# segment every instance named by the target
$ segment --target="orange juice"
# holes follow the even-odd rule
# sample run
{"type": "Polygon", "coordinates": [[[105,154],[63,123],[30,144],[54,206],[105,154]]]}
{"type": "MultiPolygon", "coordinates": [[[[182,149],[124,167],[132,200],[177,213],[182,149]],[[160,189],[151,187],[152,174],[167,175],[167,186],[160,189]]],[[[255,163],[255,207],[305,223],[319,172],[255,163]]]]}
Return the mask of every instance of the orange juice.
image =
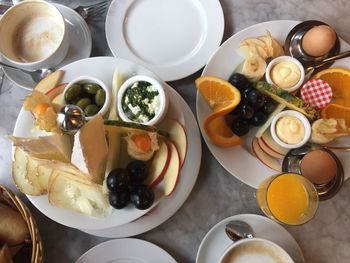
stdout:
{"type": "Polygon", "coordinates": [[[287,174],[278,177],[272,181],[268,188],[267,193],[267,204],[273,216],[277,218],[280,221],[287,224],[293,224],[299,220],[299,218],[307,212],[309,204],[309,196],[307,191],[303,183],[301,176],[292,174],[287,174]]]}
{"type": "Polygon", "coordinates": [[[316,212],[318,205],[318,194],[314,185],[304,177],[299,174],[291,173],[285,173],[271,176],[263,181],[259,186],[256,193],[256,198],[259,206],[264,213],[269,217],[281,223],[292,225],[297,225],[304,224],[312,218],[316,212]]]}

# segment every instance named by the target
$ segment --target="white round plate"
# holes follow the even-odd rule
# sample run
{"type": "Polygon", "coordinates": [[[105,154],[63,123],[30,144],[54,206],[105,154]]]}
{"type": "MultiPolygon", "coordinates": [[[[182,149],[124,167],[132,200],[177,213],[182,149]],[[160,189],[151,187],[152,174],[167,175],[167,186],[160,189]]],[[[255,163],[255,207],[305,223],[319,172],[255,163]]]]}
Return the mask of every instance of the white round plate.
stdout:
{"type": "Polygon", "coordinates": [[[297,263],[304,263],[304,258],[301,249],[295,240],[287,230],[277,223],[263,216],[251,214],[240,214],[224,219],[213,227],[206,235],[203,239],[197,252],[196,263],[207,263],[218,262],[223,253],[233,242],[226,236],[225,229],[226,224],[233,220],[239,220],[248,223],[252,228],[255,234],[255,237],[266,239],[276,243],[284,249],[293,259],[297,263]]]}
{"type": "Polygon", "coordinates": [[[108,11],[106,21],[106,35],[108,44],[114,56],[130,60],[142,65],[149,69],[166,81],[170,81],[180,79],[190,75],[204,66],[211,55],[217,49],[221,42],[224,29],[224,19],[221,6],[219,0],[145,0],[141,1],[137,0],[113,0],[108,11]]]}
{"type": "Polygon", "coordinates": [[[121,239],[111,240],[100,244],[92,248],[82,255],[75,263],[97,263],[95,262],[104,263],[177,263],[166,251],[159,247],[149,242],[143,241],[144,240],[125,238],[127,239],[121,239]]]}
{"type": "MultiPolygon", "coordinates": [[[[88,58],[91,54],[92,42],[90,30],[84,19],[72,9],[66,6],[59,4],[53,4],[56,6],[63,16],[68,30],[69,41],[70,41],[68,52],[65,58],[56,68],[60,68],[70,63],[84,58],[88,58]]],[[[9,68],[3,67],[3,71],[9,79],[22,88],[29,90],[32,90],[36,83],[30,76],[18,70],[13,69],[9,68]]]]}
{"type": "MultiPolygon", "coordinates": [[[[255,157],[251,151],[251,140],[254,135],[252,131],[245,141],[245,145],[232,148],[220,148],[211,143],[205,133],[202,125],[204,120],[211,113],[211,109],[197,91],[196,105],[197,119],[199,123],[202,134],[207,145],[213,155],[220,164],[231,174],[244,183],[256,189],[263,180],[276,172],[264,165],[255,157]]],[[[257,24],[247,28],[237,33],[224,42],[218,50],[213,54],[203,71],[202,75],[216,76],[224,79],[228,79],[235,69],[243,62],[243,58],[237,52],[241,42],[245,39],[251,37],[257,37],[266,34],[266,30],[270,31],[273,37],[283,44],[288,33],[299,21],[278,20],[280,21],[273,21],[257,24]]],[[[350,162],[347,161],[349,157],[349,153],[338,151],[334,151],[342,162],[344,169],[346,178],[350,177],[350,162]]],[[[350,68],[350,58],[345,58],[334,63],[332,67],[345,67],[350,68]]],[[[350,49],[350,45],[341,40],[341,49],[344,51],[350,49]]],[[[350,145],[350,141],[344,145],[350,145]]]]}
{"type": "MultiPolygon", "coordinates": [[[[146,232],[158,226],[174,215],[179,208],[183,205],[193,188],[197,178],[200,167],[201,157],[202,154],[200,134],[196,120],[191,110],[182,97],[175,91],[170,89],[171,105],[177,105],[177,108],[183,110],[184,122],[186,128],[188,145],[187,150],[187,157],[183,166],[179,181],[174,193],[169,197],[163,198],[156,208],[152,210],[146,215],[132,222],[123,225],[108,229],[96,230],[92,230],[80,229],[83,231],[92,235],[101,236],[111,238],[117,238],[133,236],[146,232]]],[[[174,108],[170,107],[169,109],[171,112],[174,108]]]]}
{"type": "MultiPolygon", "coordinates": [[[[124,224],[135,220],[150,210],[139,210],[130,205],[126,208],[121,210],[114,210],[110,216],[104,219],[98,219],[86,216],[82,214],[67,210],[55,207],[49,204],[46,194],[43,196],[28,196],[29,200],[44,214],[53,220],[69,227],[94,230],[110,228],[124,224]]],[[[107,86],[111,87],[112,83],[112,79],[115,68],[118,68],[122,73],[125,80],[135,74],[146,75],[157,78],[154,74],[144,68],[126,60],[117,59],[112,57],[96,57],[78,61],[61,68],[66,71],[62,82],[67,82],[81,75],[90,75],[98,78],[105,82],[107,86]]],[[[22,109],[17,119],[14,131],[14,136],[26,137],[42,135],[42,132],[32,132],[34,118],[30,113],[22,109]]],[[[181,122],[185,127],[187,131],[193,133],[199,138],[199,133],[198,129],[193,131],[188,126],[183,109],[176,104],[176,97],[181,97],[171,87],[164,83],[163,84],[174,99],[170,101],[168,116],[181,122]]],[[[182,173],[186,175],[179,181],[181,182],[188,178],[190,186],[192,184],[191,190],[198,174],[200,164],[201,152],[200,140],[198,138],[197,144],[193,145],[193,151],[199,156],[193,159],[197,162],[190,165],[184,165],[182,173]]],[[[164,201],[172,200],[181,187],[180,182],[175,191],[170,197],[164,198],[164,201]]],[[[152,208],[160,201],[159,195],[152,208]]]]}

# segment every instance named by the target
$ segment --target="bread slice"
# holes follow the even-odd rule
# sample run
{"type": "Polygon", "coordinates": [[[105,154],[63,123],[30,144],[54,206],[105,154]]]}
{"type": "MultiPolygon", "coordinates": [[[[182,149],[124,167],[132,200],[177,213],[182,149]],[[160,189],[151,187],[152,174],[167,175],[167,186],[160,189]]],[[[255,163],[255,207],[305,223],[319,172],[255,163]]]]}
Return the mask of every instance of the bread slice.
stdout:
{"type": "Polygon", "coordinates": [[[49,201],[52,205],[68,209],[94,217],[104,217],[110,213],[111,208],[107,200],[107,196],[102,193],[102,186],[92,182],[88,178],[72,175],[72,174],[60,171],[55,171],[55,174],[51,176],[49,183],[48,194],[49,201]]]}

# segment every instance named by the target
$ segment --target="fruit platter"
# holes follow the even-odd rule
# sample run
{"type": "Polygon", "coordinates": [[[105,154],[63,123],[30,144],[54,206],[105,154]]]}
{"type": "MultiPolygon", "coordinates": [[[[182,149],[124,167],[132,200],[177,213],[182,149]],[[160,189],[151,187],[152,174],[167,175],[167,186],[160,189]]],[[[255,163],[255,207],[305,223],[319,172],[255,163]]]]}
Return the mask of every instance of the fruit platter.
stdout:
{"type": "Polygon", "coordinates": [[[133,63],[112,58],[101,57],[82,60],[66,66],[50,75],[37,84],[31,94],[26,97],[15,127],[14,135],[9,138],[13,143],[13,178],[18,189],[27,195],[33,204],[48,217],[62,224],[79,229],[98,230],[124,225],[136,220],[152,210],[157,210],[161,203],[174,203],[167,215],[171,216],[183,203],[194,185],[200,164],[200,142],[194,138],[197,128],[187,120],[192,117],[185,115],[185,108],[178,107],[184,103],[176,92],[147,70],[133,63]],[[187,162],[188,143],[192,146],[190,152],[198,156],[194,165],[187,162]],[[193,141],[188,141],[188,135],[193,141]],[[192,128],[189,133],[187,127],[192,128]]]}
{"type": "MultiPolygon", "coordinates": [[[[328,167],[334,167],[328,179],[315,179],[313,183],[321,185],[329,183],[336,174],[347,179],[350,173],[350,167],[347,161],[349,156],[346,150],[350,144],[349,133],[348,95],[345,88],[350,78],[350,60],[346,58],[338,60],[314,71],[310,71],[310,62],[290,56],[290,49],[286,48],[285,42],[290,32],[307,22],[281,20],[257,24],[239,32],[227,40],[211,58],[204,70],[201,77],[196,80],[197,94],[196,108],[199,125],[207,145],[214,156],[227,171],[243,182],[255,188],[270,175],[289,171],[285,159],[303,147],[326,149],[335,158],[328,167]]],[[[338,40],[341,46],[339,52],[349,50],[350,46],[339,37],[331,26],[321,23],[309,28],[300,44],[307,57],[315,58],[316,63],[334,50],[338,40]],[[314,44],[321,41],[323,45],[314,44]]],[[[297,173],[300,169],[307,173],[307,168],[301,165],[299,160],[297,173]]],[[[315,156],[313,160],[322,163],[323,157],[315,156]]],[[[309,175],[309,179],[313,180],[313,175],[309,175]]],[[[305,166],[308,158],[305,158],[305,166]]]]}

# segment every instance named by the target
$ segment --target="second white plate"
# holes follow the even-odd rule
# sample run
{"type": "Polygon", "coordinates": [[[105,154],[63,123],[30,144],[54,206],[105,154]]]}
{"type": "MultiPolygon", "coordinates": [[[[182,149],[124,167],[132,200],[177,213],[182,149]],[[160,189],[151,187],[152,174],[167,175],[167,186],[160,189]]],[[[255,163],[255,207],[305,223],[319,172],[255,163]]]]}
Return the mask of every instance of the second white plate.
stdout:
{"type": "Polygon", "coordinates": [[[180,79],[189,75],[195,72],[205,65],[210,56],[218,47],[222,39],[224,28],[224,19],[221,6],[219,0],[145,0],[141,1],[135,0],[115,0],[111,3],[106,20],[106,35],[108,44],[114,56],[127,59],[133,61],[146,67],[166,81],[170,81],[180,79]]]}
{"type": "Polygon", "coordinates": [[[118,239],[114,240],[111,240],[100,244],[92,248],[80,257],[75,263],[97,263],[95,262],[104,263],[176,263],[176,261],[165,251],[159,247],[149,242],[137,239],[118,239]]]}

